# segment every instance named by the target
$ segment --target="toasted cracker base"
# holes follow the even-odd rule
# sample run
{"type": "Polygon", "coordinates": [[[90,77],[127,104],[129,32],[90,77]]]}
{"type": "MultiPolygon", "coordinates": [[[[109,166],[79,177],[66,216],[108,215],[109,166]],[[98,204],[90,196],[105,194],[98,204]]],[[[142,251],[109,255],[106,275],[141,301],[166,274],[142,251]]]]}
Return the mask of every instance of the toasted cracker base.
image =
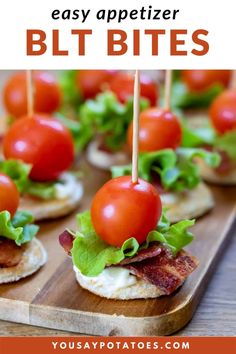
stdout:
{"type": "Polygon", "coordinates": [[[102,151],[98,149],[99,145],[99,141],[98,140],[94,140],[88,145],[86,153],[86,157],[89,163],[94,166],[100,169],[105,170],[110,170],[111,167],[117,165],[124,165],[128,163],[129,163],[129,159],[128,154],[123,151],[116,152],[112,154],[110,154],[104,151],[102,151]]]}
{"type": "Polygon", "coordinates": [[[12,267],[4,268],[0,268],[0,284],[6,283],[15,282],[30,275],[34,273],[47,262],[47,254],[43,246],[39,240],[34,239],[23,247],[25,247],[23,255],[21,260],[18,265],[12,267]]]}
{"type": "Polygon", "coordinates": [[[66,215],[70,213],[76,209],[80,202],[83,194],[83,187],[81,183],[75,179],[73,183],[74,183],[74,191],[71,196],[64,199],[42,200],[28,196],[23,196],[20,201],[19,210],[29,210],[33,216],[35,221],[38,221],[58,218],[66,215]]]}
{"type": "MultiPolygon", "coordinates": [[[[200,169],[200,174],[203,179],[208,182],[221,185],[236,185],[236,169],[233,170],[229,173],[225,175],[219,174],[212,168],[206,165],[204,161],[200,159],[196,159],[196,161],[200,169]]],[[[206,126],[208,123],[208,117],[206,113],[197,112],[189,115],[190,119],[188,121],[188,126],[193,129],[206,126]]]]}
{"type": "Polygon", "coordinates": [[[236,169],[234,169],[225,175],[219,174],[216,172],[211,168],[205,164],[205,162],[200,159],[197,159],[197,163],[199,167],[201,176],[205,181],[216,184],[225,185],[236,185],[236,169]]]}
{"type": "Polygon", "coordinates": [[[141,279],[137,278],[137,282],[134,284],[120,289],[116,289],[113,293],[107,294],[107,285],[101,286],[101,284],[98,285],[95,278],[86,277],[82,276],[78,270],[74,269],[75,271],[76,278],[81,287],[95,294],[96,295],[110,299],[122,300],[141,299],[156,298],[165,294],[162,291],[154,285],[141,279]]]}
{"type": "Polygon", "coordinates": [[[211,192],[209,188],[202,182],[197,187],[192,190],[187,191],[180,194],[176,203],[171,204],[163,203],[163,207],[167,207],[167,213],[166,211],[167,216],[172,223],[180,221],[186,219],[196,218],[204,214],[214,207],[214,200],[211,192]]]}

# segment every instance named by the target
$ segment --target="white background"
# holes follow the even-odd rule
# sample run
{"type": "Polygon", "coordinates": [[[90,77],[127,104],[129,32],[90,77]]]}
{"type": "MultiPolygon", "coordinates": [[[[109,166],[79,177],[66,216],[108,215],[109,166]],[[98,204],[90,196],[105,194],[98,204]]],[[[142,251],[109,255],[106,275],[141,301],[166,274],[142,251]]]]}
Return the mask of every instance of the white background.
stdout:
{"type": "Polygon", "coordinates": [[[132,69],[136,68],[143,69],[195,69],[199,68],[212,69],[236,69],[236,21],[235,0],[216,1],[210,0],[148,0],[119,0],[113,1],[97,0],[47,0],[36,1],[32,0],[2,0],[0,6],[0,42],[1,46],[0,57],[0,69],[77,69],[81,68],[96,69],[132,69]],[[168,29],[187,29],[190,35],[186,37],[186,44],[184,48],[189,51],[188,56],[171,57],[169,52],[170,40],[168,34],[160,38],[159,57],[151,56],[151,40],[149,36],[141,35],[141,53],[140,57],[134,57],[131,49],[126,55],[114,57],[106,56],[107,46],[107,28],[123,29],[128,32],[128,45],[132,50],[132,29],[140,29],[143,34],[144,29],[168,29]],[[104,22],[97,22],[96,17],[96,11],[102,8],[119,9],[137,9],[149,5],[161,9],[181,9],[176,20],[144,21],[137,20],[133,21],[129,20],[124,21],[119,25],[115,20],[108,25],[104,22]],[[37,57],[26,57],[26,29],[41,29],[47,32],[47,53],[37,57]],[[80,20],[62,21],[55,21],[51,19],[51,13],[53,9],[69,9],[91,9],[90,15],[83,25],[80,20]],[[195,56],[189,52],[195,46],[191,40],[191,33],[200,27],[209,31],[208,40],[210,47],[208,54],[204,56],[195,56]],[[78,57],[76,36],[70,34],[71,29],[80,29],[93,29],[93,35],[89,37],[86,43],[86,57],[78,57]],[[52,28],[60,30],[60,48],[69,50],[70,55],[66,57],[52,56],[51,32],[52,28]]]}

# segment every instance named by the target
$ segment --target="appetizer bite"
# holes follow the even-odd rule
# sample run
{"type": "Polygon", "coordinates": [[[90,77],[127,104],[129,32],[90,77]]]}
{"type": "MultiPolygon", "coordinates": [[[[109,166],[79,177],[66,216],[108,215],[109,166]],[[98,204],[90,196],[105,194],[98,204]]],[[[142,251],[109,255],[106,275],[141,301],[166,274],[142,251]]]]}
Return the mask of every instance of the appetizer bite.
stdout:
{"type": "MultiPolygon", "coordinates": [[[[87,141],[83,142],[88,143],[87,152],[87,159],[92,165],[105,170],[109,170],[112,165],[116,164],[120,165],[128,162],[129,159],[126,142],[126,136],[128,127],[132,119],[133,95],[133,91],[134,80],[132,75],[127,73],[117,73],[110,82],[110,90],[96,96],[95,100],[88,100],[80,107],[79,116],[80,123],[87,135],[87,141]]],[[[156,84],[150,80],[150,78],[141,74],[140,83],[140,93],[141,97],[140,104],[140,109],[142,110],[156,103],[158,96],[158,90],[156,84]]]]}
{"type": "MultiPolygon", "coordinates": [[[[54,112],[59,110],[62,100],[62,93],[59,85],[52,74],[48,72],[38,71],[32,72],[32,77],[34,85],[34,103],[33,108],[34,112],[51,114],[54,112]]],[[[18,118],[27,114],[28,112],[27,82],[27,79],[25,71],[17,72],[11,75],[9,79],[6,83],[3,89],[3,102],[6,110],[9,115],[13,118],[18,118]]]]}
{"type": "Polygon", "coordinates": [[[15,184],[7,175],[0,173],[0,284],[5,283],[13,282],[30,275],[34,273],[46,263],[47,257],[46,253],[41,243],[35,237],[38,231],[38,226],[32,224],[33,220],[32,214],[27,211],[17,211],[20,199],[18,190],[15,184]]]}
{"type": "Polygon", "coordinates": [[[182,249],[186,245],[192,241],[193,236],[187,229],[194,224],[194,220],[185,220],[171,226],[162,209],[161,199],[156,189],[149,183],[138,177],[138,157],[139,109],[139,72],[136,70],[134,89],[134,131],[132,143],[133,150],[132,155],[132,176],[124,176],[113,179],[104,184],[92,200],[91,210],[78,215],[80,229],[77,233],[67,230],[62,233],[59,238],[60,243],[67,253],[71,255],[77,280],[82,287],[102,297],[124,300],[133,299],[155,298],[164,295],[170,295],[179,287],[197,266],[197,260],[182,249]]]}
{"type": "Polygon", "coordinates": [[[185,280],[198,265],[197,259],[182,249],[193,240],[193,236],[187,229],[194,224],[194,220],[184,220],[171,226],[169,221],[162,211],[161,201],[157,190],[149,183],[141,179],[136,183],[132,182],[131,176],[124,176],[109,181],[99,190],[92,201],[91,212],[87,211],[78,215],[79,231],[75,232],[67,230],[62,233],[59,238],[60,243],[67,253],[71,256],[77,280],[82,287],[102,297],[124,300],[142,298],[154,298],[164,295],[169,295],[182,285],[185,280]]]}
{"type": "Polygon", "coordinates": [[[74,160],[74,148],[72,138],[70,132],[56,119],[51,116],[39,114],[35,114],[37,113],[20,118],[14,122],[6,134],[3,141],[3,151],[5,159],[0,162],[0,171],[9,175],[16,183],[21,194],[20,205],[20,210],[25,209],[30,210],[35,220],[39,220],[59,217],[67,214],[74,210],[78,205],[81,199],[83,193],[83,189],[82,185],[72,173],[67,172],[74,160]]]}
{"type": "Polygon", "coordinates": [[[201,146],[210,151],[214,151],[219,153],[221,157],[221,162],[219,166],[215,168],[211,168],[214,166],[208,166],[202,161],[198,161],[202,177],[207,181],[219,184],[232,185],[236,184],[236,89],[231,89],[225,91],[216,98],[212,103],[209,110],[209,117],[203,118],[199,121],[198,119],[193,119],[185,123],[183,145],[190,147],[201,146]]]}
{"type": "MultiPolygon", "coordinates": [[[[213,197],[207,186],[201,181],[199,169],[194,159],[197,157],[204,161],[208,165],[213,167],[218,165],[220,158],[216,153],[209,152],[203,149],[193,148],[186,148],[180,147],[182,136],[182,131],[180,122],[175,115],[169,110],[158,108],[153,108],[142,112],[140,115],[139,148],[140,152],[139,157],[139,176],[144,179],[153,184],[159,192],[163,204],[167,209],[166,213],[171,222],[175,222],[185,218],[199,217],[211,209],[214,205],[213,197]]],[[[113,178],[124,175],[130,175],[132,168],[131,163],[123,166],[113,166],[111,170],[113,178]]],[[[128,145],[132,148],[133,125],[131,124],[128,130],[128,145]]]]}
{"type": "Polygon", "coordinates": [[[195,109],[203,109],[208,107],[211,103],[223,90],[229,86],[231,80],[232,72],[231,70],[183,70],[179,72],[177,70],[175,73],[175,80],[173,84],[173,94],[171,98],[172,107],[182,109],[191,109],[190,115],[199,114],[195,109]]]}

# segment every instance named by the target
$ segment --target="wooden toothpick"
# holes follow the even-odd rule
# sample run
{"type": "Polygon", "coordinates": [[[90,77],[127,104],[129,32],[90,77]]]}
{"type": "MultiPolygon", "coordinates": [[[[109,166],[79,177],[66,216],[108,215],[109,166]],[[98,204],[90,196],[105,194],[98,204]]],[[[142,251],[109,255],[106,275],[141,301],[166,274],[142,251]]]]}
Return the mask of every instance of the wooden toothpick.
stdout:
{"type": "Polygon", "coordinates": [[[33,85],[32,70],[27,70],[26,73],[26,78],[27,96],[27,112],[29,116],[32,116],[34,112],[34,108],[33,89],[33,85]]]}
{"type": "Polygon", "coordinates": [[[164,101],[164,108],[167,110],[169,110],[171,106],[171,97],[172,79],[172,70],[166,70],[165,79],[165,84],[164,101]]]}
{"type": "Polygon", "coordinates": [[[139,127],[140,95],[140,75],[139,70],[136,70],[135,74],[134,87],[134,92],[133,113],[133,131],[132,152],[132,182],[137,184],[138,180],[138,162],[139,142],[139,127]]]}

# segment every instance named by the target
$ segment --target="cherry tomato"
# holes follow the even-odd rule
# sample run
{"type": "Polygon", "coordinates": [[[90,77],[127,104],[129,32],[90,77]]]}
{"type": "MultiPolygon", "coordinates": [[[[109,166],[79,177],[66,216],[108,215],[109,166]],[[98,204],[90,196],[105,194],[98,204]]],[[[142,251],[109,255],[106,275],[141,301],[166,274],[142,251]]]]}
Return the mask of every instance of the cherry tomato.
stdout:
{"type": "Polygon", "coordinates": [[[82,70],[77,72],[76,77],[76,84],[84,99],[94,98],[97,94],[103,91],[116,73],[118,71],[114,70],[82,70]]]}
{"type": "Polygon", "coordinates": [[[15,184],[7,175],[0,173],[0,212],[5,210],[10,212],[10,213],[13,217],[19,205],[19,193],[17,188],[15,184]]]}
{"type": "MultiPolygon", "coordinates": [[[[180,145],[181,141],[182,134],[181,130],[181,126],[176,116],[172,112],[159,108],[151,108],[144,111],[140,113],[139,127],[140,125],[139,134],[139,150],[142,152],[152,151],[156,151],[167,148],[176,149],[180,145]]],[[[129,147],[132,150],[133,123],[131,123],[128,129],[128,134],[127,138],[129,147]]]]}
{"type": "Polygon", "coordinates": [[[69,131],[55,118],[45,115],[34,114],[33,116],[26,116],[15,121],[6,134],[3,141],[3,149],[5,158],[13,158],[23,160],[24,162],[32,165],[30,176],[33,180],[40,181],[50,181],[58,178],[60,174],[68,169],[72,164],[74,157],[73,141],[69,131]]]}
{"type": "MultiPolygon", "coordinates": [[[[54,78],[51,73],[45,72],[33,72],[34,96],[34,110],[39,113],[46,113],[50,114],[57,110],[60,106],[62,98],[62,94],[59,86],[54,78]]],[[[27,100],[26,77],[26,72],[18,72],[11,76],[11,77],[6,84],[3,91],[3,99],[5,107],[8,112],[15,117],[19,117],[27,114],[27,100]]]]}
{"type": "Polygon", "coordinates": [[[210,116],[212,123],[216,130],[220,133],[224,133],[231,130],[236,129],[236,89],[233,89],[225,91],[221,94],[213,101],[209,112],[210,112],[210,116]]]}
{"type": "Polygon", "coordinates": [[[122,176],[108,181],[96,194],[92,202],[91,212],[92,222],[96,232],[107,243],[114,246],[121,247],[124,241],[131,237],[135,237],[140,245],[144,242],[149,232],[155,229],[160,218],[162,210],[161,201],[158,193],[154,187],[146,181],[139,179],[138,183],[134,184],[130,176],[122,176]]]}
{"type": "MultiPolygon", "coordinates": [[[[113,79],[110,84],[110,88],[112,92],[114,92],[117,97],[121,103],[125,103],[130,97],[133,97],[134,85],[134,76],[128,73],[120,72],[113,79]]],[[[151,106],[155,106],[157,102],[158,96],[158,90],[157,86],[149,77],[145,75],[141,75],[140,80],[140,96],[149,100],[151,106]]]]}
{"type": "Polygon", "coordinates": [[[204,91],[208,89],[213,85],[217,83],[222,84],[226,88],[229,84],[231,77],[231,70],[183,70],[181,74],[182,78],[182,79],[185,83],[190,91],[200,92],[204,91]]]}

